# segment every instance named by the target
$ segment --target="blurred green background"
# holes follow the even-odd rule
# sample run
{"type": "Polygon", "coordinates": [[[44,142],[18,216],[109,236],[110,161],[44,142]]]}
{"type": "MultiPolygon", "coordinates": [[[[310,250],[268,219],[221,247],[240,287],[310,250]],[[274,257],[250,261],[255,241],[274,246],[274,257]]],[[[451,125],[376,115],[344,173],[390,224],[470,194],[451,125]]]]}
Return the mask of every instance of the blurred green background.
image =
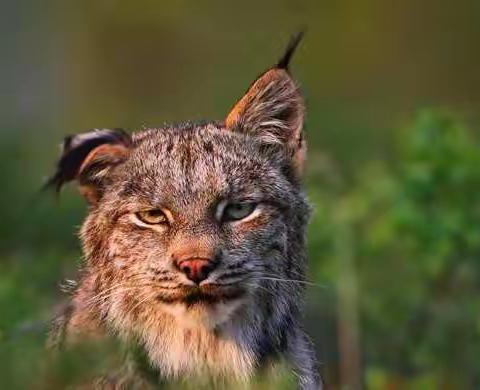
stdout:
{"type": "Polygon", "coordinates": [[[480,389],[480,142],[480,2],[476,0],[404,0],[400,1],[346,0],[260,2],[118,0],[60,1],[3,1],[0,16],[0,173],[3,185],[0,194],[0,388],[65,388],[82,366],[102,366],[98,359],[83,360],[80,365],[66,356],[55,370],[44,359],[43,343],[53,309],[64,298],[57,287],[63,278],[75,278],[81,257],[76,234],[86,207],[73,188],[68,188],[57,202],[52,194],[37,194],[46,176],[51,173],[61,139],[68,134],[102,127],[138,128],[189,119],[221,119],[254,78],[276,60],[293,32],[306,27],[309,31],[291,66],[307,98],[309,155],[306,183],[315,211],[309,233],[311,272],[306,326],[315,340],[324,378],[333,389],[480,389]]]}

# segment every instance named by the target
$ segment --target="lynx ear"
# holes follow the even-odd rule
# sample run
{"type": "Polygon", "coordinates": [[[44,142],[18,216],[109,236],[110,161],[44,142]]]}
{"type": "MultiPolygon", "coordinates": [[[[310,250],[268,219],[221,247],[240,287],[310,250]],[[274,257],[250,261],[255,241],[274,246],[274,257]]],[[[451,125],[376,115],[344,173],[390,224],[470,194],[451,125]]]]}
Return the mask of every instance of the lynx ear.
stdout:
{"type": "Polygon", "coordinates": [[[54,186],[58,193],[65,183],[74,180],[78,180],[81,192],[90,203],[96,203],[102,195],[102,190],[108,179],[108,175],[112,168],[125,160],[131,146],[131,138],[127,133],[120,129],[105,129],[101,130],[94,130],[87,133],[66,137],[63,144],[61,156],[57,164],[56,173],[48,180],[46,187],[54,186]]]}
{"type": "Polygon", "coordinates": [[[299,34],[293,38],[281,60],[275,66],[264,73],[250,86],[246,93],[234,106],[225,121],[227,129],[251,134],[268,144],[280,144],[284,146],[291,157],[293,167],[298,175],[302,173],[305,150],[305,145],[302,135],[304,112],[303,100],[298,88],[288,71],[288,66],[291,58],[303,35],[299,34]]]}

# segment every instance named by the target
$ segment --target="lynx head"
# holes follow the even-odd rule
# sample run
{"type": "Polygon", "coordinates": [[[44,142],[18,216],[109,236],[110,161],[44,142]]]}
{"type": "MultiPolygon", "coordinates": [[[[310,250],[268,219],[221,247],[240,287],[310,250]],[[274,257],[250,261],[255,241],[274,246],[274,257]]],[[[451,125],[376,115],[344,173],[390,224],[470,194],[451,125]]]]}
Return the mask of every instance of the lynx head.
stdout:
{"type": "Polygon", "coordinates": [[[143,130],[130,135],[120,130],[97,130],[67,138],[57,171],[51,181],[59,190],[66,181],[76,180],[90,207],[81,231],[85,260],[84,275],[95,297],[89,304],[95,305],[117,328],[142,329],[169,315],[174,319],[215,327],[242,313],[262,297],[262,304],[278,299],[295,301],[299,295],[299,285],[281,284],[275,292],[268,287],[280,279],[301,279],[304,273],[303,238],[308,211],[308,207],[300,187],[305,147],[302,131],[304,111],[300,93],[288,70],[289,59],[299,39],[293,42],[280,62],[257,78],[223,121],[198,124],[191,123],[143,130]]]}

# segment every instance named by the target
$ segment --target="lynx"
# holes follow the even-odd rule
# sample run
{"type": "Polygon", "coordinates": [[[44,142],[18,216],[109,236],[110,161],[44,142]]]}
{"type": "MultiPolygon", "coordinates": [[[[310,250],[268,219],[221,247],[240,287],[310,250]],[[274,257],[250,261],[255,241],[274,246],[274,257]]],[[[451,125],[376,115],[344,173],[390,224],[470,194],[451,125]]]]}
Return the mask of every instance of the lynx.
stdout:
{"type": "Polygon", "coordinates": [[[223,121],[174,125],[147,129],[131,134],[119,129],[95,130],[66,138],[56,172],[48,183],[59,191],[65,183],[76,180],[90,207],[80,233],[84,256],[82,271],[68,308],[57,320],[53,337],[57,343],[68,343],[109,334],[140,347],[159,380],[210,377],[216,383],[248,383],[258,372],[286,361],[297,380],[299,389],[317,389],[321,387],[313,347],[301,324],[306,266],[305,235],[310,209],[301,185],[306,146],[303,134],[304,106],[300,92],[289,71],[289,62],[300,40],[300,34],[291,41],[280,61],[257,78],[223,121]]]}

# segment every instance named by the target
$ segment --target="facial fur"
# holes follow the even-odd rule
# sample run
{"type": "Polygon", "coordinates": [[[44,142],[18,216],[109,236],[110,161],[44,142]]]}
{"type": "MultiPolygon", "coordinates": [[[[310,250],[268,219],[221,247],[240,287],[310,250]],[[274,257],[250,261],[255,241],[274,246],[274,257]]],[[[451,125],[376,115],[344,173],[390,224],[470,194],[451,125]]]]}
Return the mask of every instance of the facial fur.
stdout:
{"type": "Polygon", "coordinates": [[[163,377],[186,377],[207,374],[212,376],[248,380],[259,367],[283,356],[292,361],[302,388],[315,388],[319,383],[315,372],[313,351],[299,324],[302,306],[306,263],[304,249],[304,237],[309,208],[300,185],[304,148],[302,132],[303,112],[300,95],[286,68],[276,66],[260,77],[237,104],[224,122],[190,123],[140,131],[131,135],[119,131],[105,130],[69,140],[53,182],[60,187],[65,181],[76,179],[90,204],[90,210],[81,230],[85,262],[79,286],[73,299],[74,312],[66,326],[71,333],[81,332],[81,328],[95,327],[111,331],[144,347],[151,363],[163,377]]]}

